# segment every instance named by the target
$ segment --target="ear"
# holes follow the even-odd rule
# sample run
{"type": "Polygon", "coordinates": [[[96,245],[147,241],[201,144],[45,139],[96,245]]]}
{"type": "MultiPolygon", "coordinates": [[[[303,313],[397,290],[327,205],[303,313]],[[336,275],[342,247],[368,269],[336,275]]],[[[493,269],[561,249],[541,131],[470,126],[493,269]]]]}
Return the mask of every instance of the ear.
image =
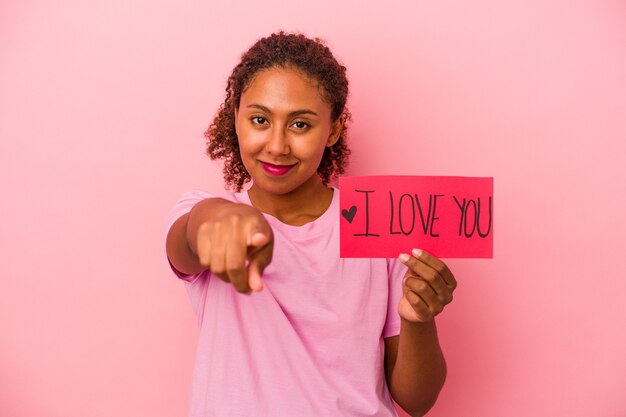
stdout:
{"type": "Polygon", "coordinates": [[[345,121],[345,114],[341,114],[337,119],[332,125],[331,130],[326,146],[331,148],[339,139],[343,130],[344,125],[345,121]]]}

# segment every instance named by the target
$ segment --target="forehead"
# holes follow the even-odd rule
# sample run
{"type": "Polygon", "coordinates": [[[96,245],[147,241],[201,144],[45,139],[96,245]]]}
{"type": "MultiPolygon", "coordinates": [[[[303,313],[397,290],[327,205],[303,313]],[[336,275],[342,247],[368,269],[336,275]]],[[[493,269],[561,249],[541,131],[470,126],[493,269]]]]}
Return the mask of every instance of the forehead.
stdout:
{"type": "Polygon", "coordinates": [[[240,106],[242,110],[248,105],[254,103],[263,105],[278,112],[283,111],[287,112],[299,108],[308,108],[317,112],[330,112],[330,105],[323,100],[321,93],[321,87],[319,82],[297,69],[278,67],[259,71],[252,79],[242,93],[240,106]]]}

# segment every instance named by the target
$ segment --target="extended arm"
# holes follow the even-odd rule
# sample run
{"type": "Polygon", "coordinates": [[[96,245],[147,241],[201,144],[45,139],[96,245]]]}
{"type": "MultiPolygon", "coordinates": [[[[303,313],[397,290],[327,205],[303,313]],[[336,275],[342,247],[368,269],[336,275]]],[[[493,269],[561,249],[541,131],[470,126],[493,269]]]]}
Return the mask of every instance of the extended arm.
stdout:
{"type": "Polygon", "coordinates": [[[218,198],[211,198],[200,201],[186,214],[177,219],[169,230],[166,242],[167,257],[175,268],[184,274],[194,274],[208,269],[225,281],[231,282],[239,292],[249,293],[251,289],[262,290],[261,275],[265,267],[270,263],[273,249],[273,234],[271,228],[261,213],[253,207],[218,198]]]}
{"type": "Polygon", "coordinates": [[[226,207],[234,203],[218,198],[211,198],[200,201],[196,204],[189,213],[185,214],[176,220],[169,230],[166,241],[166,251],[169,260],[176,269],[183,273],[191,275],[207,269],[207,266],[201,264],[197,254],[197,235],[199,226],[206,221],[210,221],[213,214],[220,208],[226,207]]]}

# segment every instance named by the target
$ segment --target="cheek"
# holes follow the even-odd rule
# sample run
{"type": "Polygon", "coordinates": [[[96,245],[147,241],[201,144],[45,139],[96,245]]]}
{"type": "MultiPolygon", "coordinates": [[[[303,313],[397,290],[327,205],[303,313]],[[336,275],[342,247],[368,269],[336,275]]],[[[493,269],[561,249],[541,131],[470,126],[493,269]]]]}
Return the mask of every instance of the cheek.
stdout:
{"type": "Polygon", "coordinates": [[[239,136],[238,134],[238,140],[239,148],[242,153],[257,152],[263,146],[263,142],[262,137],[258,134],[249,131],[243,130],[239,136]]]}
{"type": "Polygon", "coordinates": [[[307,135],[297,139],[292,142],[292,149],[296,149],[302,154],[306,154],[312,156],[322,155],[326,146],[326,137],[324,134],[316,132],[316,134],[307,135]]]}
{"type": "Polygon", "coordinates": [[[321,160],[322,157],[326,148],[326,142],[323,138],[315,143],[315,145],[311,146],[311,150],[312,154],[313,154],[321,160]]]}
{"type": "Polygon", "coordinates": [[[313,142],[304,143],[300,144],[297,150],[293,147],[291,151],[300,156],[301,159],[306,159],[311,170],[314,171],[318,168],[321,162],[324,152],[325,148],[324,144],[317,141],[311,141],[313,142]]]}

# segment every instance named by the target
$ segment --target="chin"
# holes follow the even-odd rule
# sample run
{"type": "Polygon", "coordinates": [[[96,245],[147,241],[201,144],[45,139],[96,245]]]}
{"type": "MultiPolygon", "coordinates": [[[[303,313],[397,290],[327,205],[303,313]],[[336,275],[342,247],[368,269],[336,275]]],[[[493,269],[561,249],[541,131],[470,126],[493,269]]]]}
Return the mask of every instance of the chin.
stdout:
{"type": "Polygon", "coordinates": [[[265,192],[275,195],[285,195],[290,193],[298,189],[300,187],[286,184],[262,184],[257,183],[257,188],[265,192]]]}
{"type": "Polygon", "coordinates": [[[270,179],[261,177],[255,181],[253,177],[253,184],[255,184],[258,189],[271,194],[278,195],[285,195],[297,190],[302,187],[306,187],[307,183],[314,178],[309,178],[305,180],[295,178],[282,178],[270,179]]]}

